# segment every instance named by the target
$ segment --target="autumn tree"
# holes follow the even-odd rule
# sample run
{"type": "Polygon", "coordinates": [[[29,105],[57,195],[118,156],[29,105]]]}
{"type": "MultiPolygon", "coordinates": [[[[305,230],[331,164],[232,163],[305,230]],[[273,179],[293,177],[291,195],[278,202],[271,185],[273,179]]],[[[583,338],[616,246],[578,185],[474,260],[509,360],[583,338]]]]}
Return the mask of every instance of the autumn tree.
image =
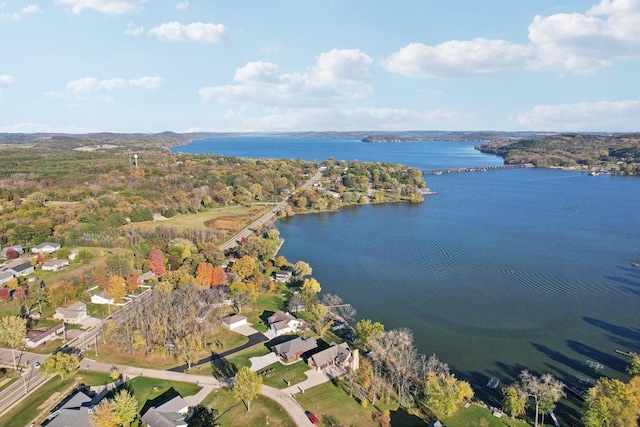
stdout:
{"type": "Polygon", "coordinates": [[[154,248],[150,250],[147,257],[149,262],[149,269],[159,277],[164,275],[166,271],[164,264],[164,254],[159,250],[154,248]]]}
{"type": "Polygon", "coordinates": [[[502,389],[503,397],[503,410],[507,413],[513,418],[524,414],[527,406],[528,397],[517,388],[512,385],[502,389]]]}
{"type": "Polygon", "coordinates": [[[360,341],[359,342],[368,347],[369,342],[373,339],[378,339],[383,334],[384,330],[384,325],[379,322],[373,322],[369,319],[362,319],[356,323],[355,330],[356,334],[360,341]]]}
{"type": "Polygon", "coordinates": [[[424,397],[424,401],[427,406],[437,413],[449,415],[455,412],[457,405],[465,400],[471,399],[474,393],[469,383],[465,381],[457,379],[453,373],[443,373],[439,374],[433,373],[429,373],[425,381],[424,397]]]}
{"type": "Polygon", "coordinates": [[[640,379],[634,376],[628,384],[616,379],[612,379],[601,377],[589,391],[583,407],[582,421],[586,427],[617,427],[636,426],[640,416],[640,379]]]}
{"type": "Polygon", "coordinates": [[[45,290],[45,292],[47,299],[51,305],[57,307],[64,306],[71,300],[75,297],[75,290],[72,284],[65,282],[57,282],[52,285],[48,286],[45,290]]]}
{"type": "Polygon", "coordinates": [[[542,402],[546,402],[545,406],[549,406],[549,401],[556,402],[564,395],[564,385],[561,381],[557,380],[550,374],[546,374],[541,377],[533,375],[524,369],[519,376],[519,381],[513,385],[523,396],[527,396],[527,399],[533,399],[535,408],[535,414],[534,425],[537,427],[540,410],[540,406],[542,402]]]}
{"type": "Polygon", "coordinates": [[[19,254],[14,248],[8,248],[6,251],[6,259],[11,260],[18,258],[19,254]]]}
{"type": "Polygon", "coordinates": [[[216,286],[221,285],[227,283],[227,277],[226,273],[222,267],[216,266],[213,268],[212,275],[211,284],[212,286],[216,286]]]}
{"type": "Polygon", "coordinates": [[[197,267],[195,275],[197,282],[203,287],[210,287],[213,282],[213,273],[214,267],[212,264],[205,262],[200,262],[197,267]]]}
{"type": "Polygon", "coordinates": [[[107,399],[105,398],[96,405],[89,414],[89,421],[92,427],[119,427],[119,425],[116,412],[115,411],[113,400],[107,399]]]}
{"type": "Polygon", "coordinates": [[[294,264],[293,270],[296,277],[296,278],[301,279],[305,276],[311,275],[313,270],[308,263],[307,263],[303,261],[299,261],[294,264]]]}
{"type": "Polygon", "coordinates": [[[247,407],[247,411],[250,411],[250,405],[252,400],[260,393],[262,386],[262,378],[258,376],[256,372],[252,371],[249,367],[243,366],[237,373],[235,377],[233,390],[235,397],[243,401],[247,407]]]}
{"type": "Polygon", "coordinates": [[[251,276],[252,276],[254,271],[256,267],[255,261],[252,257],[245,255],[239,259],[234,262],[230,270],[234,273],[238,274],[239,278],[246,279],[251,276]]]}
{"type": "Polygon", "coordinates": [[[123,277],[119,276],[112,276],[109,281],[105,289],[110,296],[113,297],[116,302],[118,302],[122,300],[126,294],[126,283],[123,277]]]}
{"type": "Polygon", "coordinates": [[[188,369],[191,369],[192,364],[196,361],[196,358],[201,350],[204,348],[203,343],[199,335],[193,334],[188,334],[183,338],[179,339],[176,346],[177,356],[185,362],[187,363],[188,369]]]}
{"type": "Polygon", "coordinates": [[[7,344],[12,349],[12,358],[14,365],[14,369],[17,370],[17,365],[15,355],[15,348],[21,346],[26,335],[26,319],[22,318],[19,316],[4,316],[0,318],[0,342],[7,344]]]}
{"type": "Polygon", "coordinates": [[[254,300],[255,296],[255,291],[252,285],[241,282],[234,282],[229,286],[230,296],[239,312],[237,313],[241,313],[242,306],[250,303],[254,300]]]}
{"type": "Polygon", "coordinates": [[[63,379],[66,375],[74,373],[79,369],[80,365],[78,358],[75,354],[67,354],[59,350],[57,353],[49,355],[42,364],[41,369],[46,375],[55,374],[59,374],[63,379]]]}
{"type": "Polygon", "coordinates": [[[627,372],[631,377],[640,376],[640,356],[637,355],[633,357],[629,365],[626,370],[627,372]]]}
{"type": "Polygon", "coordinates": [[[126,389],[121,389],[115,396],[113,400],[113,408],[116,415],[116,419],[119,425],[128,426],[134,421],[138,413],[138,400],[126,389]]]}

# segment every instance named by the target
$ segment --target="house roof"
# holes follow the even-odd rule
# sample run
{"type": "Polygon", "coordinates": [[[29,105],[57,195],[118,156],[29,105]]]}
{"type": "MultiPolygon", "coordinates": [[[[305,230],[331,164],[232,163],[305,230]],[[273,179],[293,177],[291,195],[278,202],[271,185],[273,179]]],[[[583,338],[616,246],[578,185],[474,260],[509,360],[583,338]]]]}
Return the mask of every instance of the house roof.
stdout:
{"type": "Polygon", "coordinates": [[[237,314],[235,315],[229,316],[221,319],[221,322],[227,325],[229,325],[245,320],[247,320],[247,317],[242,315],[237,314]]]}
{"type": "Polygon", "coordinates": [[[62,404],[55,413],[59,413],[46,425],[49,427],[67,427],[71,426],[76,427],[91,427],[89,420],[89,408],[92,399],[82,391],[78,391],[64,402],[62,404]]]}
{"type": "Polygon", "coordinates": [[[311,337],[306,339],[299,337],[296,338],[277,345],[273,347],[277,354],[282,355],[287,359],[291,359],[297,357],[295,356],[310,350],[317,348],[317,343],[315,338],[311,337]]]}
{"type": "Polygon", "coordinates": [[[7,252],[9,249],[13,249],[19,254],[23,254],[24,252],[24,250],[21,245],[15,245],[11,246],[8,246],[1,249],[0,253],[2,257],[6,257],[7,253],[7,252]]]}
{"type": "Polygon", "coordinates": [[[268,324],[272,324],[284,321],[288,322],[288,321],[297,319],[289,313],[285,313],[281,311],[278,311],[268,318],[268,324]]]}
{"type": "Polygon", "coordinates": [[[34,267],[29,263],[31,262],[26,262],[9,268],[9,270],[11,270],[17,273],[23,272],[29,269],[33,269],[34,267]]]}
{"type": "Polygon", "coordinates": [[[68,260],[58,259],[54,258],[43,263],[42,266],[53,267],[64,265],[69,265],[69,261],[68,260]]]}
{"type": "Polygon", "coordinates": [[[34,247],[36,249],[41,250],[48,247],[55,248],[59,248],[62,246],[58,243],[52,242],[44,242],[34,247]]]}
{"type": "Polygon", "coordinates": [[[14,273],[10,271],[2,271],[4,272],[0,272],[0,281],[8,280],[9,279],[15,277],[14,273]]]}
{"type": "Polygon", "coordinates": [[[315,366],[320,367],[330,364],[335,363],[342,363],[350,357],[351,351],[347,343],[343,343],[338,345],[334,345],[325,350],[322,351],[315,354],[310,357],[315,366]]]}
{"type": "Polygon", "coordinates": [[[79,301],[67,307],[58,307],[56,310],[56,314],[60,314],[66,318],[76,318],[80,312],[86,312],[86,305],[83,301],[79,301]]]}
{"type": "Polygon", "coordinates": [[[139,282],[143,282],[148,280],[157,278],[157,276],[153,271],[149,271],[145,273],[144,273],[137,277],[139,282]]]}
{"type": "Polygon", "coordinates": [[[36,342],[40,341],[43,337],[47,337],[54,333],[57,334],[62,332],[65,328],[64,322],[54,326],[43,331],[31,331],[27,332],[28,339],[32,342],[36,342]]]}
{"type": "Polygon", "coordinates": [[[152,427],[175,427],[188,425],[185,421],[183,413],[188,411],[188,404],[179,394],[155,407],[150,408],[142,417],[141,419],[143,423],[152,427]]]}

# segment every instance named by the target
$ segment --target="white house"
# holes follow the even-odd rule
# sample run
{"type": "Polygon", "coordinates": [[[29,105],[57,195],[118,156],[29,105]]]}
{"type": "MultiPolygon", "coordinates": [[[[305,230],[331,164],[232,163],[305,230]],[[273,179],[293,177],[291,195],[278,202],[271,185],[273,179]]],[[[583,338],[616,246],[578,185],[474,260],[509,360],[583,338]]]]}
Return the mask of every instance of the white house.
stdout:
{"type": "Polygon", "coordinates": [[[50,253],[55,251],[61,248],[61,246],[59,243],[49,242],[44,242],[32,248],[31,251],[34,253],[50,253]]]}
{"type": "Polygon", "coordinates": [[[5,269],[6,272],[11,272],[13,273],[15,277],[21,277],[26,276],[34,272],[36,268],[28,261],[21,264],[15,265],[9,268],[5,269]]]}
{"type": "Polygon", "coordinates": [[[226,327],[231,330],[232,330],[240,326],[248,324],[247,323],[247,319],[246,317],[242,315],[237,314],[235,315],[229,316],[221,319],[221,323],[226,327]]]}
{"type": "Polygon", "coordinates": [[[302,320],[296,318],[287,312],[278,311],[268,318],[268,323],[271,329],[275,334],[277,336],[284,334],[291,333],[295,333],[305,329],[306,323],[302,320]]]}
{"type": "Polygon", "coordinates": [[[106,291],[102,291],[101,293],[95,294],[91,296],[91,302],[95,304],[114,304],[114,298],[109,295],[106,291]]]}
{"type": "Polygon", "coordinates": [[[80,323],[88,317],[87,312],[86,303],[79,301],[67,307],[61,307],[57,308],[55,313],[53,317],[57,320],[61,320],[66,323],[80,323]]]}
{"type": "Polygon", "coordinates": [[[69,266],[70,264],[68,259],[54,259],[56,258],[49,260],[44,262],[41,266],[42,270],[49,271],[58,271],[65,268],[69,266]]]}
{"type": "Polygon", "coordinates": [[[65,328],[64,323],[60,323],[46,330],[42,331],[31,331],[27,332],[27,336],[24,341],[26,346],[30,348],[34,348],[52,339],[58,338],[59,336],[64,334],[65,328]]]}
{"type": "Polygon", "coordinates": [[[1,249],[3,250],[0,253],[0,258],[7,258],[7,252],[11,249],[15,250],[18,255],[22,255],[24,252],[23,246],[19,245],[12,245],[14,246],[9,246],[1,249]]]}
{"type": "Polygon", "coordinates": [[[273,273],[273,280],[277,282],[281,282],[285,283],[289,282],[292,276],[292,272],[287,270],[279,270],[273,273]]]}

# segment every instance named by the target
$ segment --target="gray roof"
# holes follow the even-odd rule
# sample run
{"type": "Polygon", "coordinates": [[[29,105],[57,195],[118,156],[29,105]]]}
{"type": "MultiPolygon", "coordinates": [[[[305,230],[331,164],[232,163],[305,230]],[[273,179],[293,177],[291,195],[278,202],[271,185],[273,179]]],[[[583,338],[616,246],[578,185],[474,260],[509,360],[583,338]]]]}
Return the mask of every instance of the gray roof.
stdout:
{"type": "Polygon", "coordinates": [[[315,354],[310,357],[315,366],[320,367],[328,365],[337,364],[341,364],[345,362],[350,357],[351,353],[347,343],[343,343],[338,345],[334,345],[325,350],[322,351],[315,354]]]}
{"type": "Polygon", "coordinates": [[[17,273],[19,273],[25,271],[29,269],[34,269],[34,268],[29,261],[24,263],[20,264],[10,268],[9,270],[11,270],[17,273]]]}
{"type": "Polygon", "coordinates": [[[317,348],[317,343],[315,338],[311,337],[306,339],[299,337],[274,346],[272,348],[278,354],[283,356],[287,359],[293,359],[298,355],[310,350],[317,348]]]}
{"type": "Polygon", "coordinates": [[[53,414],[58,413],[47,425],[47,427],[91,427],[89,420],[89,406],[91,402],[91,398],[81,391],[78,391],[62,404],[62,406],[53,414]]]}
{"type": "Polygon", "coordinates": [[[221,319],[221,322],[227,325],[230,325],[243,320],[247,320],[247,317],[242,315],[237,314],[231,316],[225,317],[221,319]]]}
{"type": "Polygon", "coordinates": [[[157,406],[149,409],[141,418],[142,422],[147,425],[153,427],[171,427],[186,426],[187,424],[183,415],[178,411],[183,411],[188,410],[188,404],[179,394],[157,406]]]}
{"type": "Polygon", "coordinates": [[[4,272],[0,272],[0,281],[6,280],[11,278],[15,277],[14,273],[10,271],[2,271],[4,272]]]}
{"type": "Polygon", "coordinates": [[[268,317],[268,324],[272,324],[284,321],[288,322],[288,321],[297,319],[289,313],[285,313],[281,311],[276,311],[272,316],[268,317]]]}

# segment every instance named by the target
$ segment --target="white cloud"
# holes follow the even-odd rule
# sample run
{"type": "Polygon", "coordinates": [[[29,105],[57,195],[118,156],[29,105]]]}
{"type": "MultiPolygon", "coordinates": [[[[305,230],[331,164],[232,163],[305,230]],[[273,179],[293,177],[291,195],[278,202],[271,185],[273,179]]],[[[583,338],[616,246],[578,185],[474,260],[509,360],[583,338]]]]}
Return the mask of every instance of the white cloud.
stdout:
{"type": "Polygon", "coordinates": [[[46,95],[44,96],[51,98],[63,98],[64,96],[64,94],[59,92],[54,91],[50,91],[43,94],[46,95]]]}
{"type": "Polygon", "coordinates": [[[137,5],[145,0],[56,0],[57,3],[71,6],[71,12],[77,15],[86,9],[91,9],[101,13],[110,14],[124,14],[134,12],[140,7],[137,5]]]}
{"type": "Polygon", "coordinates": [[[171,22],[162,24],[149,30],[147,34],[157,36],[160,40],[167,41],[196,42],[210,44],[223,44],[227,42],[227,30],[225,26],[220,24],[198,22],[184,25],[178,22],[171,22]]]}
{"type": "Polygon", "coordinates": [[[187,9],[189,5],[189,1],[188,0],[184,0],[176,5],[176,9],[183,11],[187,9]]]}
{"type": "Polygon", "coordinates": [[[451,40],[434,46],[417,43],[411,43],[382,61],[383,67],[390,72],[403,75],[428,78],[469,77],[519,69],[538,70],[550,70],[563,74],[589,75],[597,73],[610,66],[615,60],[640,58],[640,0],[603,0],[583,13],[559,14],[548,16],[535,16],[528,28],[529,44],[514,44],[504,40],[490,40],[479,38],[468,41],[451,40]]]}
{"type": "Polygon", "coordinates": [[[276,104],[283,106],[325,106],[357,99],[361,99],[370,95],[372,91],[369,76],[369,67],[372,62],[371,58],[359,50],[333,50],[319,55],[315,63],[308,72],[283,74],[276,64],[264,62],[251,62],[236,70],[234,77],[235,85],[204,87],[198,91],[204,101],[215,101],[223,103],[249,103],[253,105],[272,106],[276,104]]]}
{"type": "MultiPolygon", "coordinates": [[[[36,4],[31,4],[24,7],[20,8],[17,12],[5,14],[4,13],[0,14],[0,19],[4,19],[14,21],[21,21],[25,17],[42,11],[40,9],[36,4]]],[[[4,7],[4,2],[0,4],[4,7]]]]}
{"type": "Polygon", "coordinates": [[[124,32],[125,35],[134,36],[139,36],[143,34],[144,32],[144,26],[142,25],[136,26],[134,22],[132,21],[131,21],[127,23],[127,27],[125,31],[124,32]]]}
{"type": "Polygon", "coordinates": [[[640,120],[640,101],[626,100],[622,101],[608,101],[553,105],[536,105],[531,112],[518,115],[514,121],[524,129],[532,130],[581,131],[637,131],[640,120]]]}
{"type": "Polygon", "coordinates": [[[10,75],[6,75],[6,74],[4,75],[0,75],[0,84],[8,84],[13,83],[14,80],[12,76],[10,75]]]}
{"type": "Polygon", "coordinates": [[[102,130],[93,128],[85,128],[73,125],[60,127],[52,127],[48,125],[39,123],[26,122],[24,123],[19,123],[0,127],[0,132],[13,133],[68,133],[79,134],[99,132],[102,130]]]}
{"type": "Polygon", "coordinates": [[[512,69],[525,68],[532,58],[533,50],[530,46],[512,44],[503,40],[490,40],[479,38],[470,41],[464,41],[452,40],[436,46],[430,46],[418,43],[412,43],[382,61],[382,66],[388,71],[406,76],[432,78],[465,77],[490,74],[512,69]]]}
{"type": "Polygon", "coordinates": [[[70,91],[79,94],[86,94],[97,91],[104,90],[110,91],[137,87],[152,90],[158,89],[165,80],[165,79],[156,76],[154,77],[146,76],[140,78],[127,80],[120,78],[115,78],[100,80],[93,77],[87,77],[74,80],[67,83],[65,88],[70,91]]]}

